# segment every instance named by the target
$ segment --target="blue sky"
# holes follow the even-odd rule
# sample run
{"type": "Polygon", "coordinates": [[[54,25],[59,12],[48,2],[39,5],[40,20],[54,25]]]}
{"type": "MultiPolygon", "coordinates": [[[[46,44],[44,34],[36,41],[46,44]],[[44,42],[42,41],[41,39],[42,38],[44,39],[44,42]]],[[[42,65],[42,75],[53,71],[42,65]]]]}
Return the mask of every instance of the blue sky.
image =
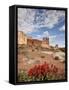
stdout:
{"type": "Polygon", "coordinates": [[[57,43],[59,46],[60,47],[65,47],[65,11],[55,10],[40,9],[30,9],[22,8],[18,8],[18,31],[22,31],[28,36],[32,36],[32,38],[42,40],[44,36],[45,37],[49,37],[50,39],[50,45],[55,46],[57,43]]]}

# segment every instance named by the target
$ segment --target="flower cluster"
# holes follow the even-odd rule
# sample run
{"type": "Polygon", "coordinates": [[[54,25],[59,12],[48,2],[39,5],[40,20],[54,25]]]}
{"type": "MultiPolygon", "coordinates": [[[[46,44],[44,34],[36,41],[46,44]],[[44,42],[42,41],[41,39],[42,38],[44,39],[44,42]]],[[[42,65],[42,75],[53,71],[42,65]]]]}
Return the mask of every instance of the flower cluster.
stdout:
{"type": "Polygon", "coordinates": [[[28,76],[35,77],[40,77],[44,76],[45,78],[45,76],[50,74],[54,74],[58,72],[58,68],[54,65],[52,63],[51,67],[48,63],[45,62],[44,64],[35,65],[35,66],[31,68],[28,72],[28,76]]]}
{"type": "Polygon", "coordinates": [[[23,71],[18,74],[18,78],[19,82],[24,81],[36,81],[49,80],[56,80],[65,79],[64,73],[61,75],[59,72],[59,68],[58,68],[53,64],[49,64],[46,62],[42,63],[44,64],[39,64],[34,66],[27,71],[23,71]]]}

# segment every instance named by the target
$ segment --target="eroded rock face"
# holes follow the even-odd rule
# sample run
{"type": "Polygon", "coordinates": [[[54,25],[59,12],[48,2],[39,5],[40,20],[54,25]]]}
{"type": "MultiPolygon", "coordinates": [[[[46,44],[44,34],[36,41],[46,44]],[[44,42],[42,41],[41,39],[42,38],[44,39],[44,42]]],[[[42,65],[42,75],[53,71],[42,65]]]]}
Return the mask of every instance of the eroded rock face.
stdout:
{"type": "Polygon", "coordinates": [[[21,44],[27,45],[27,36],[21,31],[19,31],[18,34],[18,45],[23,45],[21,44]]]}
{"type": "Polygon", "coordinates": [[[18,31],[18,44],[19,46],[24,45],[28,45],[33,46],[46,48],[50,48],[49,43],[49,38],[43,38],[43,40],[39,40],[30,38],[25,35],[22,31],[18,31]]]}

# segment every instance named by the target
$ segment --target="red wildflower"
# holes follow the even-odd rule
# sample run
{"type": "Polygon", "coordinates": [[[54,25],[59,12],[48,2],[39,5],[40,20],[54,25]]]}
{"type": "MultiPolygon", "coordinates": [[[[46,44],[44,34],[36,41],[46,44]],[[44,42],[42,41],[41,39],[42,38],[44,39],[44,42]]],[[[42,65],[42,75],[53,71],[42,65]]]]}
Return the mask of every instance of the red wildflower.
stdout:
{"type": "Polygon", "coordinates": [[[51,67],[50,67],[48,63],[45,62],[44,64],[35,65],[35,66],[31,68],[28,72],[28,75],[32,77],[34,76],[35,77],[44,76],[50,73],[54,74],[58,72],[58,68],[52,64],[51,67]]]}

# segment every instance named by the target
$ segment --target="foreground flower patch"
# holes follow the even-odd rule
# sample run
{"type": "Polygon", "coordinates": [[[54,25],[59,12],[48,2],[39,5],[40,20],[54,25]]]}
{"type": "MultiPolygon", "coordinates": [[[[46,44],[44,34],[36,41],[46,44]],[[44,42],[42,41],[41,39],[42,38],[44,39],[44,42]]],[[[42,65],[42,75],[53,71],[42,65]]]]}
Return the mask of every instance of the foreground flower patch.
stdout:
{"type": "Polygon", "coordinates": [[[29,69],[28,72],[23,71],[19,73],[18,77],[19,81],[41,81],[44,80],[42,81],[47,80],[57,80],[62,78],[60,77],[62,76],[58,75],[58,69],[55,65],[51,64],[50,66],[47,62],[43,62],[45,63],[43,64],[36,65],[29,69]]]}

